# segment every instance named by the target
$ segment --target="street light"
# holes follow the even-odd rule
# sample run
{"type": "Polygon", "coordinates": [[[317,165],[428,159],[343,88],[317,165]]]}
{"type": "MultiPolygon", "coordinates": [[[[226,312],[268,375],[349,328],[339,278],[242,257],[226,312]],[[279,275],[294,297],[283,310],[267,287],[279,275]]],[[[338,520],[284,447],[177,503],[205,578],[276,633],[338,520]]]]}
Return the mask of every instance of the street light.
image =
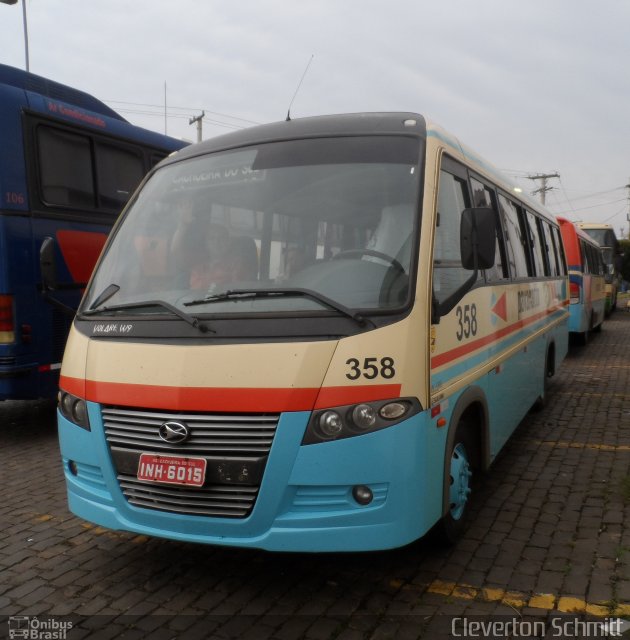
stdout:
{"type": "MultiPolygon", "coordinates": [[[[23,14],[23,21],[24,35],[25,49],[26,71],[29,72],[29,61],[28,38],[27,26],[26,5],[26,0],[22,0],[23,14]]],[[[8,5],[12,5],[17,4],[17,0],[0,0],[0,2],[8,5]]]]}

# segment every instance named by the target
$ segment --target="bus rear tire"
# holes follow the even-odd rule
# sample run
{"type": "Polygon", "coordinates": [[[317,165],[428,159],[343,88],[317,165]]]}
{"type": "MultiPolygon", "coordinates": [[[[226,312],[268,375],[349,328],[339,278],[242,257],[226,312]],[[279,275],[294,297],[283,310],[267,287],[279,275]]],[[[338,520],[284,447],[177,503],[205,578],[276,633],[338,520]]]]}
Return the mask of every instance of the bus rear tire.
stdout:
{"type": "Polygon", "coordinates": [[[589,343],[590,332],[587,328],[584,332],[576,334],[577,336],[577,341],[580,346],[585,346],[589,343]]]}
{"type": "Polygon", "coordinates": [[[469,500],[472,489],[472,465],[474,446],[471,435],[470,425],[463,421],[458,424],[455,436],[449,454],[449,469],[450,479],[448,483],[448,510],[440,522],[440,532],[447,543],[454,544],[461,536],[466,527],[469,513],[469,500]]]}
{"type": "Polygon", "coordinates": [[[532,411],[540,411],[547,405],[547,399],[549,383],[549,379],[553,377],[555,373],[555,348],[552,343],[547,350],[544,369],[543,390],[534,403],[532,407],[532,411]]]}

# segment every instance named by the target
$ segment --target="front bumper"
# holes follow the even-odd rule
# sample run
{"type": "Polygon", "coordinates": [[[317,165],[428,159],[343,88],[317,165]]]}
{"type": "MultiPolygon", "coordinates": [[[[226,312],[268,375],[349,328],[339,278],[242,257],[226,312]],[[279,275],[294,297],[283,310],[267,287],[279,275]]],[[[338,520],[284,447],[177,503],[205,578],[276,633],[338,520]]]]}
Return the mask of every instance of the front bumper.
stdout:
{"type": "Polygon", "coordinates": [[[428,454],[445,434],[429,427],[426,412],[418,414],[399,424],[380,431],[339,441],[305,446],[301,445],[310,412],[290,412],[281,414],[256,502],[249,516],[241,519],[185,515],[134,506],[128,503],[120,488],[104,433],[99,404],[88,403],[91,431],[87,431],[71,423],[58,413],[60,443],[71,511],[82,518],[108,528],[183,541],[281,551],[311,552],[320,551],[363,551],[399,547],[423,535],[441,516],[443,462],[428,454]],[[358,504],[351,495],[355,485],[368,485],[375,497],[366,507],[358,504]]]}

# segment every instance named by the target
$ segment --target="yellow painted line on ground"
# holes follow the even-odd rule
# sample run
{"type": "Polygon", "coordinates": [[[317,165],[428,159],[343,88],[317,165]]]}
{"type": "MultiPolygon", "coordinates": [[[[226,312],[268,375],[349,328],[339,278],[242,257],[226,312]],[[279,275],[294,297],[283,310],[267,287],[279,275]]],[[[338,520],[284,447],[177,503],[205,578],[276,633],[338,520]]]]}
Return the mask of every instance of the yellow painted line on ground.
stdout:
{"type": "Polygon", "coordinates": [[[528,607],[549,610],[554,610],[556,602],[556,597],[552,594],[535,594],[530,598],[528,603],[528,607]]]}
{"type": "Polygon", "coordinates": [[[120,532],[112,530],[86,522],[82,522],[81,525],[86,531],[89,531],[94,534],[104,536],[113,539],[126,539],[132,544],[143,544],[149,540],[148,536],[138,534],[134,536],[133,534],[125,532],[120,532]]]}
{"type": "Polygon", "coordinates": [[[549,612],[556,611],[564,613],[586,613],[591,615],[603,617],[613,615],[621,616],[630,615],[630,603],[620,603],[613,607],[607,603],[589,603],[580,598],[543,593],[530,595],[517,591],[488,587],[479,588],[471,585],[439,580],[435,580],[426,587],[426,592],[460,600],[476,600],[499,603],[518,609],[528,608],[544,610],[549,612]]]}
{"type": "Polygon", "coordinates": [[[45,522],[53,519],[55,517],[49,514],[43,514],[35,517],[34,520],[36,522],[45,522]]]}
{"type": "Polygon", "coordinates": [[[630,445],[613,445],[593,443],[574,442],[545,440],[523,440],[524,443],[528,442],[537,445],[564,448],[587,449],[592,450],[612,452],[623,452],[630,451],[630,445]]]}
{"type": "MultiPolygon", "coordinates": [[[[630,616],[630,603],[618,603],[614,608],[604,603],[590,603],[578,598],[562,596],[558,597],[552,594],[535,594],[531,596],[518,591],[507,591],[501,588],[485,587],[478,587],[469,584],[438,580],[434,580],[425,588],[419,585],[405,584],[401,579],[392,579],[389,584],[394,589],[415,589],[421,592],[425,592],[468,601],[480,600],[486,602],[499,602],[515,609],[528,608],[571,613],[586,613],[597,616],[630,616]]],[[[131,544],[143,544],[149,540],[148,536],[138,535],[129,538],[130,534],[113,531],[87,522],[82,522],[81,526],[85,531],[89,531],[94,534],[116,539],[127,538],[131,544]]],[[[42,522],[61,519],[49,514],[41,514],[31,513],[33,522],[42,522]]]]}
{"type": "MultiPolygon", "coordinates": [[[[613,369],[630,369],[630,365],[606,365],[606,370],[613,369]]],[[[594,369],[598,369],[601,368],[601,365],[596,365],[580,364],[578,368],[594,369]]]]}
{"type": "MultiPolygon", "coordinates": [[[[630,400],[630,395],[621,393],[611,392],[604,392],[600,393],[594,392],[580,392],[579,395],[580,398],[585,397],[604,398],[602,397],[611,398],[619,398],[623,400],[630,400]]],[[[571,391],[554,391],[552,395],[565,396],[575,396],[577,392],[571,391]]]]}
{"type": "MultiPolygon", "coordinates": [[[[108,537],[112,539],[126,539],[132,544],[142,544],[149,541],[149,537],[144,535],[139,534],[135,535],[131,533],[119,531],[111,530],[88,522],[82,521],[79,526],[86,531],[96,535],[108,537]]],[[[29,516],[32,522],[38,523],[52,521],[64,521],[67,519],[50,514],[42,514],[31,512],[24,514],[29,516]]]]}
{"type": "Polygon", "coordinates": [[[486,587],[481,589],[482,600],[489,602],[498,602],[502,601],[505,595],[505,590],[498,588],[492,588],[486,587]]]}

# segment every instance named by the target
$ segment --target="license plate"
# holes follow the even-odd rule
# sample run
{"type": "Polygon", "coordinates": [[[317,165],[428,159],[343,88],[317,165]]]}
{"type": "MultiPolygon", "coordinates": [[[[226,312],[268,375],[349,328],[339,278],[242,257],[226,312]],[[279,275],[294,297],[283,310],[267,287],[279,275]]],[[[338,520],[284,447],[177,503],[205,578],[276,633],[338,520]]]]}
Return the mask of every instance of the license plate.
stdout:
{"type": "Polygon", "coordinates": [[[200,487],[204,484],[207,463],[206,458],[184,457],[149,454],[145,453],[140,456],[137,475],[138,480],[170,484],[200,487]]]}

